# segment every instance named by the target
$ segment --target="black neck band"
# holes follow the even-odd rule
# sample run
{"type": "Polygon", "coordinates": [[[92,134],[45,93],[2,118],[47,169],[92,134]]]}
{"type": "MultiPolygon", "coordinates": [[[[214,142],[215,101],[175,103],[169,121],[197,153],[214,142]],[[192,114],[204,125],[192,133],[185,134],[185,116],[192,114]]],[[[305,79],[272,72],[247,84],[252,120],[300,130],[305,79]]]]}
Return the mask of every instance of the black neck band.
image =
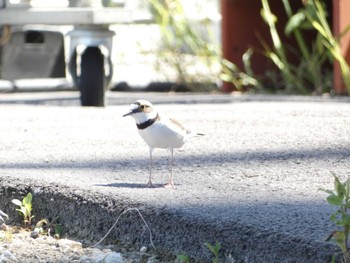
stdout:
{"type": "Polygon", "coordinates": [[[146,128],[150,126],[157,120],[159,120],[159,115],[157,114],[155,118],[151,119],[148,120],[142,123],[138,124],[136,124],[138,129],[142,129],[141,130],[146,128]]]}

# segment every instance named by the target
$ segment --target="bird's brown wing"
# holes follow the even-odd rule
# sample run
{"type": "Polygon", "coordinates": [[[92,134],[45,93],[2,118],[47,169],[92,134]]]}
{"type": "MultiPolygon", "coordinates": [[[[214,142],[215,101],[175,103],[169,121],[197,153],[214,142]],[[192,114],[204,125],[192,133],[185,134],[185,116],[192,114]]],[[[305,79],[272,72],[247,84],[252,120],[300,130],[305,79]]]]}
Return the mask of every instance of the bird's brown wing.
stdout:
{"type": "Polygon", "coordinates": [[[190,133],[190,130],[187,129],[181,124],[177,121],[173,119],[170,118],[169,120],[174,124],[180,128],[181,129],[185,130],[187,132],[185,133],[190,133]]]}

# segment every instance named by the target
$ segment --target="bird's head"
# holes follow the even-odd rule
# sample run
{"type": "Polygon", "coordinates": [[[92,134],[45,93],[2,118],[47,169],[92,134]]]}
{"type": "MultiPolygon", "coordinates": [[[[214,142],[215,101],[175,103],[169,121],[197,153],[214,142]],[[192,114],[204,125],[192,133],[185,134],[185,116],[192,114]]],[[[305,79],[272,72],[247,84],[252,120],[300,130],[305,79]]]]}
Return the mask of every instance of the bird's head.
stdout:
{"type": "Polygon", "coordinates": [[[157,116],[157,112],[155,111],[153,106],[152,103],[146,100],[138,100],[133,103],[130,106],[129,112],[123,115],[123,117],[130,116],[134,118],[137,124],[138,123],[142,123],[157,116]]]}

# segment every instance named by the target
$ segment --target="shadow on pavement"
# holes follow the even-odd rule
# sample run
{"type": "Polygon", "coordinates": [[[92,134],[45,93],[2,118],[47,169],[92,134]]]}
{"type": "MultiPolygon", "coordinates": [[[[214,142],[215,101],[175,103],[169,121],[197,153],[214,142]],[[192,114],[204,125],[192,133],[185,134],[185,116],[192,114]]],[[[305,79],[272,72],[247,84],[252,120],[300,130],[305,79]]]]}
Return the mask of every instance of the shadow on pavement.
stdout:
{"type": "MultiPolygon", "coordinates": [[[[302,161],[315,159],[318,160],[334,160],[334,162],[340,162],[350,157],[350,146],[344,145],[343,147],[333,148],[325,148],[305,149],[295,150],[291,149],[271,151],[260,150],[245,152],[217,152],[208,154],[192,155],[187,155],[183,153],[175,155],[175,166],[180,165],[183,167],[188,167],[202,165],[213,166],[225,163],[240,163],[244,161],[255,162],[267,161],[272,162],[289,161],[298,160],[302,161]]],[[[73,161],[75,162],[61,162],[57,161],[49,162],[45,161],[41,162],[20,162],[20,161],[13,163],[9,162],[3,163],[0,162],[0,167],[4,169],[50,169],[54,168],[59,169],[94,169],[98,170],[111,169],[115,169],[128,170],[133,168],[142,167],[146,168],[145,163],[148,163],[148,158],[146,154],[144,158],[137,157],[127,158],[92,159],[73,161]]]]}

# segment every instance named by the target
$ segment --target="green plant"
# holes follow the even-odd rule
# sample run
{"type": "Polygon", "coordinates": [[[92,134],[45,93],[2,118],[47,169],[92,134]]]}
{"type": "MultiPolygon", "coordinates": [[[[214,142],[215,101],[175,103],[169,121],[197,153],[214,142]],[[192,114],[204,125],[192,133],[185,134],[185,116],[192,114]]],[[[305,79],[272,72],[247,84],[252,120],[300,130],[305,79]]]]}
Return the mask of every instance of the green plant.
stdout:
{"type": "Polygon", "coordinates": [[[307,18],[312,11],[307,3],[295,13],[293,13],[289,0],[282,0],[283,5],[288,19],[284,29],[284,34],[288,37],[293,36],[296,40],[297,46],[291,47],[283,44],[276,27],[278,19],[271,11],[268,0],[262,0],[262,6],[261,15],[269,27],[273,46],[269,47],[264,39],[260,39],[265,50],[264,53],[276,66],[279,70],[283,81],[281,83],[284,88],[288,91],[296,91],[299,93],[306,94],[312,92],[319,94],[329,91],[331,87],[330,73],[327,69],[326,65],[331,62],[331,57],[327,49],[323,44],[323,40],[321,35],[317,34],[311,45],[307,43],[303,33],[305,31],[315,30],[311,22],[307,18]],[[297,58],[297,62],[291,62],[290,55],[293,55],[297,58]]]}
{"type": "MultiPolygon", "coordinates": [[[[334,36],[327,21],[326,16],[327,18],[326,10],[322,4],[322,1],[318,0],[307,0],[306,3],[306,9],[305,16],[315,29],[318,31],[322,38],[322,43],[327,49],[335,60],[337,60],[340,66],[343,80],[349,94],[350,94],[350,68],[343,55],[340,46],[339,39],[334,36]]],[[[350,24],[342,33],[341,31],[340,38],[350,29],[350,24]]]]}
{"type": "Polygon", "coordinates": [[[329,204],[337,207],[337,210],[331,215],[330,220],[336,224],[339,228],[331,233],[329,237],[325,240],[329,241],[330,240],[334,242],[340,247],[343,254],[344,262],[349,263],[350,261],[350,254],[348,246],[348,242],[350,230],[350,214],[347,212],[350,207],[350,179],[348,178],[345,182],[341,182],[337,176],[333,174],[334,178],[334,190],[330,190],[320,189],[328,194],[327,201],[329,204]]]}
{"type": "Polygon", "coordinates": [[[184,254],[181,254],[177,256],[177,260],[178,259],[180,263],[189,263],[190,261],[190,260],[189,256],[184,254]]]}
{"type": "MultiPolygon", "coordinates": [[[[281,84],[288,90],[304,93],[312,92],[319,94],[330,91],[332,87],[332,71],[328,69],[334,60],[338,61],[341,70],[343,81],[350,94],[350,68],[342,54],[338,38],[333,35],[327,20],[327,10],[325,6],[325,2],[321,0],[307,0],[303,1],[303,7],[294,13],[292,10],[289,0],[282,0],[286,14],[289,19],[284,29],[284,34],[288,37],[294,36],[297,46],[288,48],[282,41],[276,27],[278,19],[271,11],[268,0],[261,0],[263,7],[261,11],[261,15],[269,27],[273,46],[269,47],[264,39],[260,39],[265,51],[265,55],[274,63],[279,70],[283,81],[281,84]],[[312,30],[316,32],[316,36],[310,45],[303,36],[303,32],[312,30]],[[291,63],[289,57],[291,53],[300,60],[298,63],[291,63]]],[[[341,38],[349,29],[350,25],[340,35],[341,38]]]]}
{"type": "MultiPolygon", "coordinates": [[[[262,51],[255,48],[254,52],[263,53],[276,67],[270,68],[262,75],[255,75],[251,66],[251,58],[253,51],[251,48],[246,51],[242,57],[244,68],[243,70],[239,69],[235,64],[229,61],[223,60],[221,79],[225,81],[230,82],[239,90],[249,89],[267,91],[277,91],[281,90],[288,93],[293,93],[310,94],[308,93],[320,94],[331,91],[332,85],[332,80],[333,76],[331,71],[332,55],[328,48],[324,43],[324,38],[321,33],[317,31],[310,19],[316,11],[309,7],[309,1],[305,1],[304,6],[295,12],[292,9],[289,0],[281,0],[288,20],[284,27],[284,32],[277,30],[280,22],[278,17],[272,12],[268,0],[261,0],[262,5],[261,16],[268,26],[272,45],[268,44],[268,40],[257,34],[263,49],[262,51]],[[291,47],[283,42],[282,33],[288,38],[294,38],[297,44],[291,47]],[[310,45],[305,34],[309,34],[311,29],[317,34],[310,45]]],[[[323,10],[317,10],[319,14],[323,10]]]]}
{"type": "Polygon", "coordinates": [[[0,241],[3,242],[12,242],[13,240],[13,234],[12,229],[8,229],[6,230],[1,230],[0,233],[0,241]]]}
{"type": "Polygon", "coordinates": [[[220,75],[221,80],[232,83],[238,90],[242,90],[246,87],[254,87],[258,88],[262,85],[254,75],[250,62],[251,55],[253,54],[253,49],[250,48],[243,54],[242,59],[244,66],[245,71],[241,71],[235,64],[228,60],[224,59],[222,61],[222,72],[220,75]]]}
{"type": "MultiPolygon", "coordinates": [[[[215,243],[215,245],[213,245],[207,242],[203,244],[211,251],[211,253],[215,256],[212,258],[212,262],[215,263],[219,263],[219,253],[221,248],[221,244],[218,242],[215,243]]],[[[190,262],[190,258],[188,255],[184,254],[181,254],[177,256],[177,259],[182,263],[188,263],[190,262]]]]}
{"type": "Polygon", "coordinates": [[[198,91],[200,86],[202,90],[209,90],[213,88],[211,84],[215,82],[219,70],[215,70],[220,64],[220,53],[219,46],[215,43],[213,34],[210,29],[209,19],[204,19],[195,23],[187,18],[182,5],[181,0],[148,0],[151,6],[156,22],[159,26],[161,35],[161,45],[157,51],[156,69],[160,71],[169,71],[176,75],[176,83],[184,85],[192,91],[198,91]],[[203,84],[207,83],[208,85],[198,85],[199,82],[203,84]],[[198,65],[201,61],[201,66],[198,65]]]}
{"type": "Polygon", "coordinates": [[[31,221],[33,217],[35,216],[31,215],[32,209],[32,194],[29,192],[23,199],[22,201],[21,201],[17,199],[13,199],[12,202],[13,203],[19,207],[19,208],[16,209],[20,214],[23,218],[23,221],[24,225],[31,225],[31,221]]]}
{"type": "Polygon", "coordinates": [[[277,67],[280,71],[282,76],[285,81],[285,83],[293,86],[303,93],[306,93],[304,88],[302,84],[298,78],[297,78],[293,72],[293,66],[288,60],[286,52],[285,46],[282,42],[276,27],[278,19],[272,12],[268,0],[262,0],[262,6],[261,15],[264,20],[269,28],[272,41],[273,45],[273,50],[268,46],[265,41],[262,41],[265,51],[265,55],[272,60],[272,61],[277,67]]]}
{"type": "Polygon", "coordinates": [[[314,92],[319,94],[330,89],[330,82],[324,80],[327,80],[328,76],[324,74],[325,63],[330,62],[331,58],[329,53],[323,44],[322,36],[318,33],[316,36],[310,47],[308,43],[304,39],[302,31],[314,29],[311,22],[306,18],[310,11],[307,5],[294,14],[288,0],[282,0],[286,13],[289,19],[285,27],[285,35],[289,37],[293,34],[295,38],[301,55],[300,66],[297,74],[301,79],[304,78],[306,83],[312,87],[314,92]]]}
{"type": "Polygon", "coordinates": [[[36,231],[40,234],[45,235],[50,235],[48,236],[54,235],[52,236],[58,239],[61,238],[63,229],[61,224],[57,223],[58,219],[59,218],[54,218],[51,223],[48,219],[43,219],[38,222],[37,223],[35,227],[34,231],[36,231]]]}
{"type": "Polygon", "coordinates": [[[219,263],[219,252],[221,248],[221,244],[218,242],[214,243],[216,244],[214,245],[211,244],[207,242],[203,244],[213,253],[214,257],[212,260],[213,263],[219,263]]]}

